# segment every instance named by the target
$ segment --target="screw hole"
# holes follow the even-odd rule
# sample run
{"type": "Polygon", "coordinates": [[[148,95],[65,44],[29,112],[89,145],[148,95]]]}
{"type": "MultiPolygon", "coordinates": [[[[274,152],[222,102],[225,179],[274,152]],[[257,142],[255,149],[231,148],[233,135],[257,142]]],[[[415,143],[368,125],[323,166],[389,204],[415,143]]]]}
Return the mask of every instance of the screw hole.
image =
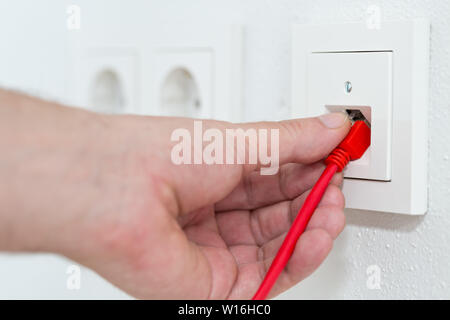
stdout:
{"type": "Polygon", "coordinates": [[[352,90],[352,83],[350,81],[346,81],[344,85],[345,89],[345,92],[348,94],[350,94],[352,90]]]}

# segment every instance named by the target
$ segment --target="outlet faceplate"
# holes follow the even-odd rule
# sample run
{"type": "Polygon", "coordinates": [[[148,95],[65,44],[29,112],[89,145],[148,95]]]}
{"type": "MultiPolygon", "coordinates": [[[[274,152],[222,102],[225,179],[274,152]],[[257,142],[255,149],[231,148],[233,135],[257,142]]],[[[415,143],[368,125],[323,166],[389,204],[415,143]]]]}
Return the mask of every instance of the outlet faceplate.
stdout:
{"type": "Polygon", "coordinates": [[[102,46],[100,47],[91,47],[83,51],[78,62],[75,79],[76,97],[75,101],[80,105],[85,106],[94,111],[110,113],[137,113],[139,108],[137,77],[138,60],[138,56],[134,49],[130,48],[125,48],[102,46]]]}
{"type": "Polygon", "coordinates": [[[386,181],[391,180],[391,148],[392,126],[392,52],[354,52],[344,53],[312,53],[308,56],[307,85],[307,111],[309,116],[316,116],[329,111],[344,111],[348,109],[360,109],[371,124],[371,145],[362,158],[349,164],[344,172],[344,177],[351,178],[386,181]]]}
{"type": "Polygon", "coordinates": [[[157,115],[175,116],[181,116],[197,118],[210,118],[213,114],[213,75],[212,54],[209,50],[193,49],[187,51],[174,49],[159,50],[154,57],[153,76],[154,80],[152,89],[154,101],[155,111],[157,115]]]}
{"type": "Polygon", "coordinates": [[[243,80],[242,71],[243,27],[239,25],[217,25],[206,28],[193,25],[189,25],[178,29],[168,30],[161,33],[153,50],[152,54],[151,83],[149,93],[150,108],[147,113],[156,114],[166,114],[161,100],[166,96],[164,92],[175,91],[164,89],[168,74],[177,69],[186,71],[193,79],[199,94],[198,108],[191,107],[187,104],[179,103],[180,107],[174,108],[170,115],[174,115],[207,118],[237,122],[242,120],[242,88],[243,80]]]}
{"type": "Polygon", "coordinates": [[[359,161],[352,163],[346,171],[343,187],[347,207],[358,209],[407,214],[424,214],[427,209],[427,115],[428,93],[429,25],[426,20],[407,21],[383,23],[379,28],[369,28],[363,23],[354,23],[331,25],[294,25],[293,30],[292,95],[292,117],[309,116],[331,111],[349,109],[365,109],[370,114],[372,127],[372,143],[370,151],[359,161]]]}

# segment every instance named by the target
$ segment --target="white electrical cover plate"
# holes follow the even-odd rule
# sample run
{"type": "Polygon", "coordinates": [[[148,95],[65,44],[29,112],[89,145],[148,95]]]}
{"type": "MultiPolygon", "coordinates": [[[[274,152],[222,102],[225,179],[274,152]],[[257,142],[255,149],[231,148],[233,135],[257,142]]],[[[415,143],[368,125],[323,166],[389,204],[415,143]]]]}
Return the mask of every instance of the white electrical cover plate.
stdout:
{"type": "Polygon", "coordinates": [[[173,30],[166,30],[158,35],[152,54],[153,61],[151,71],[151,89],[148,95],[151,102],[147,113],[154,114],[165,114],[161,107],[161,86],[170,71],[176,68],[186,69],[195,79],[199,88],[202,108],[200,112],[200,117],[236,122],[242,121],[243,110],[242,106],[243,68],[243,27],[239,25],[216,25],[205,28],[204,26],[188,25],[173,30]]]}
{"type": "Polygon", "coordinates": [[[416,215],[424,214],[427,210],[427,123],[429,47],[429,23],[424,20],[382,23],[378,28],[370,28],[364,23],[353,23],[326,25],[293,25],[292,90],[292,117],[304,117],[347,108],[352,109],[361,109],[370,120],[372,125],[372,144],[370,150],[362,159],[351,164],[346,171],[343,187],[347,208],[416,215]],[[348,94],[345,89],[345,81],[352,82],[352,91],[348,94]]]}
{"type": "Polygon", "coordinates": [[[138,86],[137,85],[137,54],[133,49],[129,48],[99,47],[90,47],[81,56],[79,60],[79,66],[77,84],[78,97],[76,101],[80,105],[93,109],[91,98],[92,88],[97,77],[103,72],[112,72],[117,78],[118,84],[122,101],[122,104],[120,112],[125,113],[137,113],[139,109],[139,105],[137,97],[138,86]]]}
{"type": "MultiPolygon", "coordinates": [[[[213,89],[213,74],[212,53],[208,50],[190,50],[188,51],[172,49],[158,51],[154,58],[153,75],[154,78],[152,92],[154,92],[154,103],[156,115],[183,116],[198,118],[211,118],[213,115],[213,103],[212,99],[213,89]],[[162,104],[162,90],[171,73],[178,70],[185,71],[192,78],[196,88],[178,88],[184,91],[194,90],[198,90],[198,100],[197,105],[191,106],[186,106],[188,110],[166,110],[162,104]]],[[[188,95],[188,91],[183,94],[188,95]]],[[[175,82],[174,86],[178,85],[175,82]]]]}
{"type": "Polygon", "coordinates": [[[362,52],[360,53],[311,53],[308,58],[307,83],[307,108],[308,116],[316,116],[331,111],[344,111],[348,109],[360,109],[371,124],[371,145],[362,158],[349,164],[344,172],[344,177],[386,181],[391,179],[392,94],[392,52],[362,52]],[[351,85],[351,91],[347,92],[345,85],[348,81],[351,85]]]}
{"type": "Polygon", "coordinates": [[[117,78],[119,88],[122,102],[120,113],[134,113],[138,112],[137,85],[136,71],[137,67],[137,55],[133,49],[125,48],[96,47],[87,49],[82,58],[80,72],[78,81],[80,105],[92,108],[91,93],[94,82],[99,75],[103,72],[112,72],[117,78]]]}

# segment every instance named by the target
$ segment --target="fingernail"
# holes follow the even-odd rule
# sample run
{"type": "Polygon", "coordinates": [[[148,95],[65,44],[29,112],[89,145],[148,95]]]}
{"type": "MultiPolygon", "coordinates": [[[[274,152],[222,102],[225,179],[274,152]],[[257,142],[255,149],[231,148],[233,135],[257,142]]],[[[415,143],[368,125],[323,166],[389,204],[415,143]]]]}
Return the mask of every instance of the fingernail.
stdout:
{"type": "Polygon", "coordinates": [[[328,128],[332,129],[336,129],[341,127],[345,124],[348,119],[348,117],[347,113],[341,112],[335,112],[331,113],[325,114],[319,117],[320,121],[328,128]]]}

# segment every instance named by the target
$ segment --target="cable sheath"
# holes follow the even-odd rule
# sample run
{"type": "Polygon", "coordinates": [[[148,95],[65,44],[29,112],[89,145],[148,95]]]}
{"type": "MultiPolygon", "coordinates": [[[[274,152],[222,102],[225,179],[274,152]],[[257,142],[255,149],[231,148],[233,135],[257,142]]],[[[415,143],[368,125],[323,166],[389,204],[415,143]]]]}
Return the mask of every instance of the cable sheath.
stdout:
{"type": "Polygon", "coordinates": [[[287,234],[262,283],[253,298],[253,300],[265,300],[271,289],[275,283],[278,277],[285,267],[295,248],[298,239],[304,231],[310,219],[321,199],[334,174],[338,171],[338,166],[333,163],[329,163],[319,179],[314,186],[304,202],[297,216],[287,234]]]}

